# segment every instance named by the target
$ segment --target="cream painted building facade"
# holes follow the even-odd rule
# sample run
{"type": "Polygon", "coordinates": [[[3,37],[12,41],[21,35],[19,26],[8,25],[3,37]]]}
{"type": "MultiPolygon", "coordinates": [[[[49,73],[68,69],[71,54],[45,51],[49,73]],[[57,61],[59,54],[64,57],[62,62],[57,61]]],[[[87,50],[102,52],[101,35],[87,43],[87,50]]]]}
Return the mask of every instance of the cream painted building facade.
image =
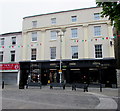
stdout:
{"type": "Polygon", "coordinates": [[[95,44],[102,44],[103,52],[103,57],[101,58],[114,58],[114,49],[113,45],[111,48],[110,43],[111,37],[113,37],[112,28],[111,24],[110,26],[110,21],[106,18],[101,18],[101,17],[97,20],[96,21],[93,14],[100,13],[102,9],[100,8],[87,8],[89,9],[84,9],[68,11],[54,13],[48,14],[38,15],[29,17],[25,17],[23,20],[23,47],[24,47],[22,51],[22,60],[31,60],[31,48],[36,48],[37,50],[37,56],[36,60],[50,60],[50,47],[56,47],[56,59],[59,59],[60,57],[60,38],[58,37],[54,40],[51,39],[51,31],[54,31],[62,29],[66,29],[66,31],[64,37],[62,37],[62,59],[72,59],[71,46],[78,46],[78,59],[91,58],[89,59],[95,58],[94,47],[95,44]],[[94,28],[95,26],[99,26],[101,27],[100,31],[101,34],[97,36],[94,35],[94,28]],[[32,41],[32,32],[37,32],[37,41],[32,41]],[[72,33],[71,30],[73,29],[77,29],[77,37],[72,37],[72,33]],[[54,24],[51,23],[51,19],[54,18],[56,19],[56,23],[54,24]],[[72,22],[72,18],[70,17],[75,17],[76,15],[77,19],[75,22],[72,22]],[[32,23],[34,21],[38,22],[37,23],[37,25],[35,28],[32,23]],[[107,39],[106,41],[106,37],[109,37],[108,41],[107,39]],[[104,39],[104,40],[102,39],[103,37],[104,39]],[[73,41],[76,40],[76,42],[73,41]],[[84,41],[84,42],[82,41],[83,39],[84,41]],[[40,45],[35,45],[38,44],[40,45]],[[93,38],[93,42],[92,40],[93,38]],[[40,44],[41,42],[41,46],[40,44]]]}
{"type": "MultiPolygon", "coordinates": [[[[63,78],[69,83],[71,83],[75,81],[79,82],[83,81],[83,77],[89,77],[86,75],[90,70],[91,75],[93,72],[94,74],[98,73],[99,76],[99,74],[99,69],[97,69],[97,65],[102,64],[104,66],[108,65],[108,70],[105,69],[106,73],[109,70],[111,62],[109,64],[109,60],[112,61],[112,65],[114,66],[114,51],[112,26],[110,25],[110,21],[106,18],[102,18],[100,17],[100,13],[103,9],[100,7],[95,7],[91,8],[79,9],[74,10],[64,11],[45,14],[31,16],[25,17],[23,18],[22,39],[21,58],[21,71],[24,70],[24,73],[26,73],[26,78],[31,72],[31,64],[37,64],[39,68],[37,69],[41,71],[38,71],[41,76],[41,81],[49,80],[52,82],[53,80],[49,77],[53,77],[55,73],[58,74],[58,69],[55,67],[59,67],[59,61],[61,57],[63,63],[67,68],[68,69],[62,68],[63,78]],[[27,68],[27,64],[30,67],[26,69],[22,67],[24,64],[27,68]],[[48,74],[47,75],[46,80],[44,77],[44,73],[48,74]],[[62,30],[65,30],[65,33],[63,34],[62,30]],[[60,40],[60,36],[61,38],[63,40],[60,40]],[[108,62],[104,62],[104,60],[106,61],[108,62]],[[42,67],[45,65],[43,69],[42,67]],[[94,64],[99,63],[96,65],[94,64]],[[70,74],[73,73],[74,75],[70,74]],[[53,65],[54,67],[51,66],[53,65]],[[44,63],[45,60],[45,64],[44,63]]],[[[110,83],[111,78],[107,77],[105,77],[108,79],[103,80],[104,85],[105,84],[110,83]]],[[[112,78],[114,75],[114,82],[110,84],[115,84],[116,82],[115,71],[113,67],[113,73],[112,78]]],[[[21,72],[22,77],[20,82],[24,81],[24,86],[26,83],[25,77],[23,77],[23,72],[21,72]]],[[[101,82],[101,81],[97,75],[96,78],[95,82],[101,82]]],[[[94,81],[94,75],[88,80],[94,81]]],[[[104,70],[103,73],[105,73],[104,70]]]]}

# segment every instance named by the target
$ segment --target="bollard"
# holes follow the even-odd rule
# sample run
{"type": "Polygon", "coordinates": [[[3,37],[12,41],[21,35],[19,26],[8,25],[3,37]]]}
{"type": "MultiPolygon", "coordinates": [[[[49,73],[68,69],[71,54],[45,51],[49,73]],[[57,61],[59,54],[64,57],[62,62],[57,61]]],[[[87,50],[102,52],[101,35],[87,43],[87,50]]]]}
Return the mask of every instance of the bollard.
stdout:
{"type": "Polygon", "coordinates": [[[2,89],[4,89],[4,81],[2,81],[2,89]]]}
{"type": "Polygon", "coordinates": [[[84,87],[84,93],[85,91],[88,92],[88,84],[85,84],[84,87]]]}
{"type": "Polygon", "coordinates": [[[65,90],[65,85],[63,85],[63,90],[65,90]]]}
{"type": "Polygon", "coordinates": [[[100,92],[102,92],[102,84],[100,84],[100,92]]]}

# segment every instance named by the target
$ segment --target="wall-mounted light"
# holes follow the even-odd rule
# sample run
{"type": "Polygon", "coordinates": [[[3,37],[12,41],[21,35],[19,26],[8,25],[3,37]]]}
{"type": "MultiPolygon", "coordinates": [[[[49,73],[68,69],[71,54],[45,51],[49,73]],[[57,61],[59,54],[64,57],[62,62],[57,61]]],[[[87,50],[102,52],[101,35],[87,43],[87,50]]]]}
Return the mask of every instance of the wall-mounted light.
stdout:
{"type": "Polygon", "coordinates": [[[114,45],[113,40],[110,40],[110,46],[114,45]]]}

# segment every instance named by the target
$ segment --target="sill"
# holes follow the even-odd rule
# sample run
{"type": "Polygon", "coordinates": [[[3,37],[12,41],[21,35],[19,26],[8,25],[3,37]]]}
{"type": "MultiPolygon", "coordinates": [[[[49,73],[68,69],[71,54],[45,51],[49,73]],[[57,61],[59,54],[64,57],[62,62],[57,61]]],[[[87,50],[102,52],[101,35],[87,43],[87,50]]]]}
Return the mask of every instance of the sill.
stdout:
{"type": "Polygon", "coordinates": [[[38,41],[32,41],[30,42],[36,43],[38,41]]]}
{"type": "Polygon", "coordinates": [[[78,58],[76,59],[71,59],[74,60],[80,60],[78,58]]]}
{"type": "Polygon", "coordinates": [[[97,59],[104,59],[102,58],[94,58],[97,59]]]}
{"type": "Polygon", "coordinates": [[[35,60],[30,60],[33,61],[37,61],[35,60]]]}
{"type": "Polygon", "coordinates": [[[56,59],[50,59],[50,61],[56,61],[56,59]]]}
{"type": "Polygon", "coordinates": [[[72,40],[77,40],[79,38],[77,37],[73,38],[70,39],[72,40]]]}
{"type": "Polygon", "coordinates": [[[102,35],[98,36],[94,36],[94,38],[102,38],[102,35]]]}
{"type": "Polygon", "coordinates": [[[50,42],[57,41],[57,39],[51,39],[50,42]]]}

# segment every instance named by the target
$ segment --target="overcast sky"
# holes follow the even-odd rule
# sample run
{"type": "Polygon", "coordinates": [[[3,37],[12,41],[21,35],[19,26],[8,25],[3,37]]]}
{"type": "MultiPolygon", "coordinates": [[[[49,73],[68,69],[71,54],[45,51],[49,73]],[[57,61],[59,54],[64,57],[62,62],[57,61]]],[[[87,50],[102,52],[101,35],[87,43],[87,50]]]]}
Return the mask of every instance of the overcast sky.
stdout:
{"type": "Polygon", "coordinates": [[[22,30],[22,25],[23,17],[34,15],[42,14],[47,13],[61,11],[76,9],[91,7],[95,7],[96,5],[95,0],[0,0],[0,34],[4,33],[20,31],[22,30]]]}

